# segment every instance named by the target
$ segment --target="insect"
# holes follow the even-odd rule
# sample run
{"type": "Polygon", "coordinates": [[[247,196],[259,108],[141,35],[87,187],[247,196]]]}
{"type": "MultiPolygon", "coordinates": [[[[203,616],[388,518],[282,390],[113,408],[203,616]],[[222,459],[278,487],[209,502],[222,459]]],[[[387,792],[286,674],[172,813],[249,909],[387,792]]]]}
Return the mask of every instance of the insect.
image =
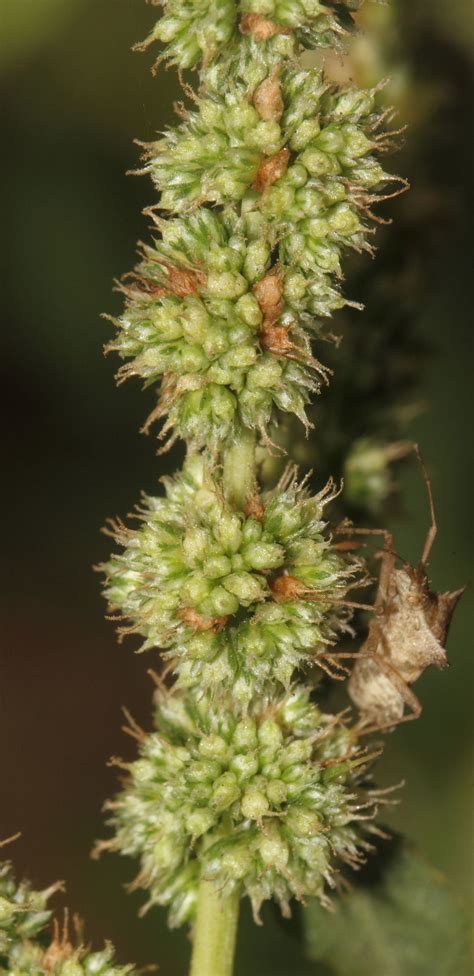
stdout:
{"type": "Polygon", "coordinates": [[[360,712],[359,730],[366,734],[391,728],[403,722],[418,718],[423,707],[410,687],[431,664],[439,668],[447,666],[445,644],[452,615],[465,588],[439,593],[430,589],[427,568],[430,555],[437,533],[437,528],[431,483],[417,446],[415,447],[427,488],[431,520],[420,561],[416,567],[400,559],[401,566],[397,567],[398,557],[394,551],[392,535],[384,530],[352,530],[341,527],[340,531],[353,531],[365,534],[383,534],[385,541],[380,555],[381,565],[374,607],[374,615],[369,625],[368,635],[357,656],[348,685],[350,697],[360,712]]]}

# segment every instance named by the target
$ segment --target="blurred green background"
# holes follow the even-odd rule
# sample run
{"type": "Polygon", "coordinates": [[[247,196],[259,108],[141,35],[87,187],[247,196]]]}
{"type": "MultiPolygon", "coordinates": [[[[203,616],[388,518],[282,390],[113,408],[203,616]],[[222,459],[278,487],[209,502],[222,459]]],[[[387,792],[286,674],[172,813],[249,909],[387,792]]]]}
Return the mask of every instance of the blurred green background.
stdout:
{"type": "MultiPolygon", "coordinates": [[[[95,941],[110,936],[122,957],[142,964],[158,960],[167,976],[184,974],[189,948],[184,932],[168,933],[163,912],[137,919],[140,896],[127,896],[123,888],[135,865],[113,858],[93,863],[88,856],[94,838],[103,834],[101,803],[114,792],[117,775],[104,764],[111,754],[133,756],[134,748],[120,730],[120,705],[126,704],[140,723],[149,724],[151,684],[145,672],[155,661],[132,654],[132,645],[117,646],[112,625],[104,621],[98,581],[90,568],[108,553],[108,542],[98,533],[107,516],[130,511],[141,489],[154,490],[159,475],[180,463],[180,448],[163,460],[155,458],[153,441],[137,434],[153,396],[130,384],[116,392],[112,376],[117,365],[100,354],[110,329],[98,314],[121,307],[110,281],[132,267],[136,240],[147,232],[141,209],[155,200],[150,182],[124,175],[138,160],[132,137],[147,139],[172,118],[172,100],[179,95],[173,72],[150,76],[148,58],[130,53],[131,43],[146,36],[157,12],[139,0],[0,0],[0,86],[5,103],[1,163],[4,274],[2,292],[3,500],[2,561],[5,572],[0,680],[1,838],[21,829],[23,836],[8,855],[41,886],[58,877],[67,879],[69,905],[87,919],[87,935],[95,941]]],[[[420,441],[433,474],[441,532],[430,565],[435,588],[456,588],[471,577],[472,493],[470,470],[473,419],[471,322],[472,286],[468,223],[472,166],[471,84],[472,13],[469,1],[394,0],[399,32],[391,42],[391,57],[411,122],[406,151],[391,165],[413,181],[411,202],[395,201],[389,210],[396,223],[398,207],[417,206],[417,195],[433,193],[442,204],[431,209],[426,262],[428,286],[419,294],[415,323],[433,351],[421,370],[419,399],[428,407],[412,422],[409,434],[420,441]]],[[[432,861],[447,874],[466,906],[472,891],[472,708],[473,704],[472,591],[468,590],[454,621],[449,642],[450,671],[425,675],[418,687],[425,715],[389,738],[380,776],[382,785],[406,779],[402,805],[389,817],[395,829],[407,832],[432,861]]],[[[263,929],[255,930],[245,908],[236,974],[302,976],[316,971],[303,960],[291,925],[280,923],[269,907],[263,929]]],[[[428,519],[423,485],[415,466],[403,470],[403,501],[393,519],[399,552],[416,561],[428,519]]]]}

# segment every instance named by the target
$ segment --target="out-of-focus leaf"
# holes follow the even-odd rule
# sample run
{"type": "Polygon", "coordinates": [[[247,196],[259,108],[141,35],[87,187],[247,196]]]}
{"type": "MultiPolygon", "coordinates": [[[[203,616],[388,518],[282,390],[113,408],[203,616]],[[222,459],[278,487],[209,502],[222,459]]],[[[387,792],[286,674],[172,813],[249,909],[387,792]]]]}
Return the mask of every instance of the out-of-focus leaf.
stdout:
{"type": "Polygon", "coordinates": [[[350,891],[342,896],[334,913],[329,913],[316,902],[312,902],[304,913],[306,951],[309,958],[327,965],[334,976],[471,976],[472,970],[467,922],[462,909],[444,877],[406,842],[395,840],[386,845],[350,891]]]}

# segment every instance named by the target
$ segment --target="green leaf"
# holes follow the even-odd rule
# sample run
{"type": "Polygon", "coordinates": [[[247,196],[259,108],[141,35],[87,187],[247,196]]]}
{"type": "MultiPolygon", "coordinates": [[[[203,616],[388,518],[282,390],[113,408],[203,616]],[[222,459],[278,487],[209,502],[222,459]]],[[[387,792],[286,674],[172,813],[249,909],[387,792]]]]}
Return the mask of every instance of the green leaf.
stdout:
{"type": "Polygon", "coordinates": [[[444,877],[417,852],[413,846],[399,839],[382,844],[378,856],[372,858],[350,891],[341,896],[335,912],[331,914],[316,902],[311,902],[304,914],[304,927],[306,950],[309,959],[327,964],[331,976],[471,976],[472,966],[467,922],[462,909],[444,877]]]}

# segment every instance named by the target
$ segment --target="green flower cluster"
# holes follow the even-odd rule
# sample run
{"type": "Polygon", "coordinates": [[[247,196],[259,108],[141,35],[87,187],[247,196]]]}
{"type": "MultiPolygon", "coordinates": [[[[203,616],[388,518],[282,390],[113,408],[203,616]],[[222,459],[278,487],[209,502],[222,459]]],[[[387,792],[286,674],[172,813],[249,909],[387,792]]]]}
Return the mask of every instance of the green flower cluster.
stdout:
{"type": "Polygon", "coordinates": [[[93,952],[81,946],[75,948],[70,942],[66,931],[59,940],[57,927],[52,941],[45,930],[53,915],[48,905],[49,897],[61,886],[55,885],[43,891],[35,892],[27,882],[16,883],[10,862],[2,862],[0,866],[0,974],[7,976],[125,976],[134,972],[131,966],[120,967],[115,964],[113,948],[108,944],[102,952],[93,952]]]}
{"type": "Polygon", "coordinates": [[[144,48],[155,41],[160,41],[167,45],[164,56],[172,63],[183,69],[194,67],[200,61],[210,61],[233,37],[237,23],[237,9],[235,0],[164,0],[164,13],[145,42],[138,48],[144,48]]]}
{"type": "Polygon", "coordinates": [[[173,926],[193,918],[199,885],[214,880],[216,891],[248,894],[257,917],[262,901],[274,897],[286,913],[291,898],[324,897],[341,861],[357,866],[368,847],[357,821],[373,816],[373,797],[364,798],[365,814],[357,800],[366,755],[358,749],[356,732],[312,703],[308,686],[291,684],[298,672],[314,663],[338,670],[332,647],[348,629],[353,602],[348,598],[360,565],[332,540],[323,513],[334,492],[330,485],[313,496],[291,471],[273,490],[258,494],[257,466],[283,413],[307,423],[305,405],[329,372],[312,354],[311,339],[322,337],[322,321],[347,303],[340,292],[341,258],[347,249],[369,250],[371,209],[390,179],[376,158],[387,146],[374,92],[329,85],[320,70],[298,67],[298,47],[331,46],[350,24],[349,13],[358,3],[305,0],[164,0],[164,15],[149,38],[169,45],[162,55],[183,70],[200,64],[200,86],[189,111],[179,106],[180,123],[147,148],[143,172],[150,173],[161,197],[149,211],[158,232],[152,245],[143,245],[139,266],[120,286],[127,302],[110,347],[124,360],[118,380],[136,374],[148,385],[161,380],[161,397],[149,420],[166,418],[161,434],[187,441],[187,459],[181,475],[165,480],[165,497],[144,497],[132,528],[114,521],[109,532],[123,549],[105,564],[106,596],[122,632],[140,634],[143,648],[162,649],[177,682],[159,701],[156,732],[142,738],[140,759],[130,765],[131,780],[111,807],[114,836],[105,846],[141,859],[136,885],[149,890],[149,904],[168,905],[173,926]]]}
{"type": "MultiPolygon", "coordinates": [[[[164,137],[148,147],[145,172],[149,172],[161,193],[160,204],[162,209],[184,212],[199,201],[221,204],[244,199],[247,206],[259,207],[269,219],[293,224],[300,218],[302,190],[321,187],[327,198],[324,202],[326,208],[346,200],[357,210],[357,191],[377,188],[389,179],[373,155],[384,147],[376,132],[381,116],[374,108],[374,92],[357,89],[337,89],[324,82],[321,70],[290,67],[283,70],[280,85],[281,108],[255,90],[251,105],[247,86],[240,85],[220,94],[211,92],[198,99],[196,110],[188,113],[180,125],[168,131],[164,137]],[[261,165],[283,151],[287,152],[287,173],[271,172],[273,193],[265,192],[264,177],[258,178],[261,165]],[[287,190],[284,208],[271,203],[277,191],[287,190]],[[290,198],[287,187],[300,194],[290,198]]],[[[321,199],[316,198],[309,209],[317,217],[322,208],[321,199]]],[[[352,228],[340,232],[349,236],[356,231],[352,228]]]]}
{"type": "Polygon", "coordinates": [[[288,67],[279,78],[270,74],[254,91],[252,105],[244,85],[205,94],[183,122],[147,150],[149,170],[161,192],[160,208],[186,215],[169,221],[154,218],[160,235],[152,246],[143,247],[142,259],[130,281],[121,286],[127,300],[124,314],[114,321],[119,333],[109,347],[127,361],[119,371],[119,380],[137,374],[149,384],[162,379],[161,397],[152,419],[168,418],[161,433],[188,440],[195,448],[208,447],[218,451],[239,425],[262,431],[281,414],[291,414],[307,425],[305,409],[311,394],[319,392],[324,368],[311,354],[311,340],[322,334],[321,320],[347,304],[340,292],[341,256],[347,248],[372,250],[368,241],[369,205],[389,180],[374,155],[385,146],[377,131],[381,118],[374,105],[374,92],[328,87],[320,71],[288,67]],[[268,276],[278,276],[273,306],[268,302],[268,276]],[[203,202],[220,205],[217,211],[201,206],[203,202]]]}
{"type": "Polygon", "coordinates": [[[137,47],[142,50],[155,41],[159,41],[166,45],[163,57],[182,69],[195,67],[199,62],[204,62],[204,69],[219,55],[225,54],[225,48],[231,48],[234,52],[243,43],[239,32],[254,33],[260,43],[268,47],[275,38],[291,34],[292,45],[287,56],[296,55],[296,40],[306,48],[331,46],[351,25],[349,10],[358,8],[357,0],[342,0],[336,5],[315,0],[240,0],[163,0],[164,13],[145,42],[137,47]]]}
{"type": "Polygon", "coordinates": [[[114,537],[125,549],[103,566],[107,577],[105,593],[112,611],[131,622],[122,630],[140,634],[144,639],[142,648],[167,648],[182,683],[217,690],[224,686],[230,689],[235,702],[247,708],[252,695],[262,693],[267,683],[276,680],[288,687],[294,671],[324,655],[348,625],[348,611],[344,602],[358,563],[347,561],[333,548],[323,520],[324,508],[332,496],[328,487],[312,497],[294,483],[288,489],[263,496],[256,515],[234,511],[226,501],[217,473],[212,474],[201,455],[189,458],[181,475],[166,481],[166,497],[146,498],[138,511],[138,528],[114,525],[114,537]]]}
{"type": "Polygon", "coordinates": [[[57,885],[40,892],[33,891],[27,881],[17,884],[13,875],[11,864],[3,861],[0,865],[0,964],[5,965],[5,958],[9,953],[12,946],[19,941],[35,937],[38,933],[42,931],[51,918],[51,912],[48,908],[48,900],[57,889],[57,885]]]}
{"type": "Polygon", "coordinates": [[[311,316],[327,317],[346,302],[324,274],[316,269],[305,272],[284,266],[276,283],[279,321],[285,341],[282,348],[279,336],[266,329],[265,304],[258,301],[259,282],[265,286],[271,260],[271,245],[266,237],[267,223],[255,212],[239,219],[231,209],[221,216],[201,207],[185,219],[157,220],[162,235],[152,247],[147,246],[131,281],[121,285],[128,304],[122,317],[113,320],[119,332],[106,349],[117,351],[122,358],[131,360],[119,369],[119,381],[136,374],[148,384],[165,377],[160,406],[153,416],[169,414],[165,432],[171,428],[198,448],[207,445],[216,448],[234,432],[237,424],[261,430],[268,425],[275,409],[291,412],[306,424],[305,408],[310,392],[319,390],[318,372],[321,366],[311,357],[306,332],[320,333],[320,325],[311,316]],[[306,333],[300,326],[305,316],[306,333]]]}
{"type": "Polygon", "coordinates": [[[238,886],[250,897],[257,920],[262,901],[274,897],[287,915],[291,897],[302,900],[311,895],[324,900],[325,883],[333,884],[339,863],[359,864],[370,845],[360,834],[359,819],[370,820],[373,797],[362,793],[358,784],[368,763],[365,753],[361,753],[338,716],[323,714],[310,700],[308,689],[303,686],[281,697],[263,699],[244,717],[236,718],[228,701],[176,694],[159,696],[155,732],[143,738],[139,759],[129,765],[130,781],[112,805],[115,837],[104,846],[141,859],[137,883],[149,891],[149,905],[169,905],[170,925],[177,926],[193,917],[200,878],[213,879],[224,895],[238,886]]]}

